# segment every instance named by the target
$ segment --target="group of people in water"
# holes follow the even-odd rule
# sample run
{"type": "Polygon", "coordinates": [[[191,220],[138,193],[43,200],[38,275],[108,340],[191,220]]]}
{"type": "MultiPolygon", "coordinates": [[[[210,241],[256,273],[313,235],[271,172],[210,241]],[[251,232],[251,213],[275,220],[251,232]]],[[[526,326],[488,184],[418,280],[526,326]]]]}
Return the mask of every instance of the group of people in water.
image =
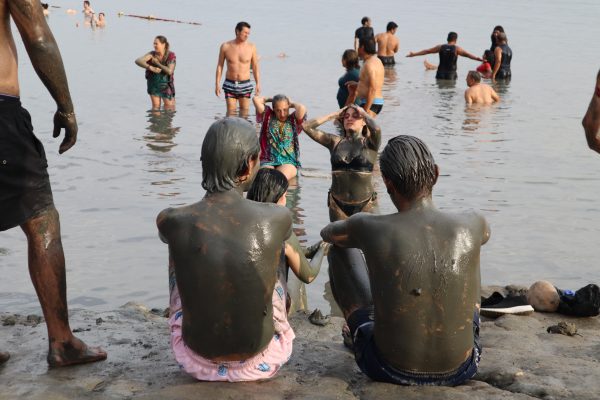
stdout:
{"type": "MultiPolygon", "coordinates": [[[[286,96],[260,97],[260,78],[255,46],[247,42],[250,26],[241,22],[236,28],[236,39],[222,44],[216,74],[215,94],[220,95],[220,81],[225,61],[228,65],[223,88],[228,111],[248,109],[251,97],[250,66],[256,83],[256,96],[252,98],[261,127],[258,135],[255,126],[243,118],[228,116],[213,123],[207,131],[201,148],[202,184],[207,194],[195,204],[163,210],[156,219],[159,237],[169,248],[170,332],[175,359],[184,370],[199,380],[250,381],[273,377],[290,358],[295,334],[287,319],[286,279],[289,269],[307,284],[317,276],[323,259],[327,254],[332,292],[346,320],[345,335],[360,369],[373,380],[405,385],[458,385],[475,375],[482,351],[479,341],[480,249],[490,238],[490,228],[483,217],[473,212],[455,214],[437,210],[431,196],[440,172],[426,144],[417,137],[402,135],[390,139],[381,152],[381,129],[376,120],[378,93],[370,88],[378,82],[377,70],[383,65],[364,29],[359,33],[358,54],[364,61],[356,85],[347,85],[349,98],[333,113],[306,121],[306,107],[286,96]],[[284,205],[289,178],[295,176],[300,165],[296,140],[301,130],[330,151],[332,182],[327,198],[330,221],[321,231],[322,242],[303,250],[292,230],[292,217],[284,205]],[[397,212],[387,215],[371,214],[377,198],[371,178],[378,157],[383,182],[397,212]],[[337,121],[340,134],[324,132],[319,128],[328,121],[337,121]]],[[[21,107],[14,41],[9,26],[13,18],[35,68],[57,105],[53,136],[65,135],[58,152],[63,153],[75,145],[78,127],[61,58],[38,0],[0,0],[0,180],[0,231],[20,226],[28,239],[30,274],[43,311],[49,335],[48,365],[55,367],[104,360],[108,354],[75,338],[69,326],[66,297],[65,265],[58,214],[53,202],[43,147],[33,133],[29,113],[21,107]]],[[[135,60],[151,74],[173,75],[175,60],[164,37],[158,36],[153,51],[135,60]]],[[[583,123],[589,146],[600,153],[600,71],[594,93],[583,123]]],[[[153,106],[159,104],[170,81],[146,75],[153,106]]],[[[346,52],[342,62],[349,69],[358,65],[346,52]]],[[[8,361],[8,353],[0,352],[0,364],[8,361]]],[[[452,43],[455,55],[468,54],[452,43]]],[[[495,60],[505,57],[503,49],[494,53],[495,60]]],[[[442,74],[452,74],[443,62],[442,74]]],[[[440,46],[440,57],[449,50],[440,46]]]]}

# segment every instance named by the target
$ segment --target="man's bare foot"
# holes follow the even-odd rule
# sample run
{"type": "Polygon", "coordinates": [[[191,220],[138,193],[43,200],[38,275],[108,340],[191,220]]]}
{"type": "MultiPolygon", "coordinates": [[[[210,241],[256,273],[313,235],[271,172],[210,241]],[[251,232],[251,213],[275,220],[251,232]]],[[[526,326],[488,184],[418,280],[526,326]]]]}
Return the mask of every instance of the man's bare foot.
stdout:
{"type": "Polygon", "coordinates": [[[6,352],[0,352],[0,365],[1,365],[7,361],[10,357],[10,354],[6,352]]]}
{"type": "Polygon", "coordinates": [[[57,343],[52,344],[47,357],[48,364],[52,367],[60,367],[78,364],[89,363],[103,360],[107,358],[107,353],[98,347],[89,347],[82,341],[74,337],[71,341],[67,342],[57,343]]]}

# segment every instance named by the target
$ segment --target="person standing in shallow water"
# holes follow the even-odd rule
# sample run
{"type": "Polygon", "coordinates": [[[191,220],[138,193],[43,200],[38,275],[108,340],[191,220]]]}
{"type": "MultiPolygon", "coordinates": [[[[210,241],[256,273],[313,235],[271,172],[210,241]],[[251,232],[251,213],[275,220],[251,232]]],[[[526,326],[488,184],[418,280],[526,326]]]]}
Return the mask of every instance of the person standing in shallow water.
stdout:
{"type": "Polygon", "coordinates": [[[481,82],[481,74],[476,71],[470,71],[467,75],[466,81],[468,88],[464,94],[465,100],[468,105],[475,104],[481,104],[485,105],[500,101],[500,98],[492,87],[486,84],[481,82]]]}
{"type": "Polygon", "coordinates": [[[600,153],[600,69],[597,75],[595,89],[587,111],[582,121],[586,136],[586,138],[589,148],[599,153],[600,153]]]}
{"type": "Polygon", "coordinates": [[[500,32],[497,36],[497,45],[494,51],[494,64],[492,76],[492,80],[509,80],[512,75],[510,66],[513,54],[511,49],[507,43],[507,37],[504,32],[500,32]]]}
{"type": "Polygon", "coordinates": [[[243,192],[248,190],[258,172],[260,147],[254,126],[241,118],[227,117],[212,124],[205,136],[201,152],[203,187],[207,192],[203,199],[191,205],[163,210],[157,217],[157,224],[161,240],[169,245],[169,269],[171,345],[177,361],[183,369],[198,380],[215,381],[250,381],[272,378],[290,357],[295,335],[287,320],[284,289],[277,280],[277,271],[284,254],[284,242],[290,237],[292,230],[291,214],[287,209],[273,204],[259,203],[243,198],[243,192]]]}
{"type": "Polygon", "coordinates": [[[382,62],[384,66],[391,66],[395,65],[395,60],[394,55],[398,52],[399,48],[399,39],[395,36],[398,26],[395,22],[392,21],[387,24],[386,32],[375,35],[375,40],[377,44],[377,56],[382,62]]]}
{"type": "Polygon", "coordinates": [[[145,75],[147,82],[147,92],[150,97],[153,110],[160,110],[162,100],[165,110],[175,110],[175,97],[174,74],[176,63],[176,56],[174,52],[170,51],[170,46],[165,36],[158,35],[154,40],[153,44],[154,50],[136,59],[135,64],[146,70],[145,75]]]}
{"type": "Polygon", "coordinates": [[[344,50],[342,57],[342,64],[346,71],[346,72],[338,81],[339,88],[337,94],[337,101],[340,109],[344,107],[348,99],[349,93],[347,86],[347,82],[358,82],[360,71],[359,60],[357,52],[351,49],[344,50]]]}
{"type": "MultiPolygon", "coordinates": [[[[66,293],[65,261],[61,240],[59,216],[54,205],[43,144],[34,136],[30,114],[21,107],[16,50],[10,27],[11,17],[18,29],[30,59],[38,75],[55,101],[58,108],[53,119],[54,123],[53,136],[58,137],[63,128],[66,132],[59,149],[60,154],[70,149],[76,142],[78,127],[62,61],[57,45],[47,24],[39,0],[0,0],[0,211],[0,232],[20,225],[27,238],[29,271],[47,324],[49,349],[47,359],[49,366],[56,367],[97,361],[106,359],[106,353],[99,348],[91,348],[74,336],[69,326],[66,293]]],[[[9,359],[8,353],[0,352],[0,364],[9,359]]]]}
{"type": "Polygon", "coordinates": [[[295,178],[299,167],[301,166],[298,136],[302,131],[302,125],[306,118],[306,107],[300,103],[291,101],[287,96],[280,94],[270,98],[256,96],[252,99],[256,110],[257,121],[261,124],[260,133],[261,155],[261,167],[275,168],[284,174],[288,180],[295,178]],[[272,108],[267,105],[270,101],[272,104],[272,108]],[[289,112],[293,108],[295,112],[289,112]]]}
{"type": "MultiPolygon", "coordinates": [[[[443,44],[435,46],[429,49],[422,50],[417,52],[409,52],[407,57],[423,56],[422,55],[438,53],[439,55],[439,64],[437,67],[436,79],[445,80],[457,80],[457,62],[458,56],[469,58],[478,61],[483,61],[483,59],[468,52],[456,45],[458,35],[454,32],[449,32],[447,39],[447,44],[443,44]]],[[[429,69],[436,69],[434,68],[428,67],[429,63],[425,62],[426,68],[429,69]]]]}
{"type": "Polygon", "coordinates": [[[355,30],[354,45],[354,50],[357,51],[360,45],[360,42],[365,40],[374,38],[374,32],[371,26],[371,19],[365,16],[361,20],[361,27],[355,30]]]}
{"type": "Polygon", "coordinates": [[[224,43],[220,47],[216,71],[215,90],[216,96],[220,96],[221,90],[220,83],[224,65],[227,64],[227,68],[224,82],[222,88],[225,94],[226,105],[227,109],[227,116],[235,115],[237,104],[239,102],[239,114],[242,118],[248,115],[253,88],[253,84],[250,80],[250,73],[252,72],[256,85],[256,96],[260,95],[260,73],[256,46],[248,41],[251,25],[243,21],[237,24],[235,28],[235,39],[224,43]]]}
{"type": "Polygon", "coordinates": [[[484,218],[474,213],[453,214],[437,211],[432,200],[432,189],[439,175],[439,170],[425,144],[417,138],[410,136],[398,136],[389,140],[380,157],[380,167],[384,183],[398,212],[390,215],[357,214],[345,220],[331,223],[321,231],[322,239],[337,246],[358,248],[364,252],[368,268],[372,297],[368,298],[351,290],[355,279],[351,270],[334,270],[332,282],[344,296],[335,298],[351,330],[356,361],[361,370],[373,380],[405,385],[458,385],[471,378],[476,372],[481,352],[479,343],[480,247],[489,240],[489,228],[484,218]]]}

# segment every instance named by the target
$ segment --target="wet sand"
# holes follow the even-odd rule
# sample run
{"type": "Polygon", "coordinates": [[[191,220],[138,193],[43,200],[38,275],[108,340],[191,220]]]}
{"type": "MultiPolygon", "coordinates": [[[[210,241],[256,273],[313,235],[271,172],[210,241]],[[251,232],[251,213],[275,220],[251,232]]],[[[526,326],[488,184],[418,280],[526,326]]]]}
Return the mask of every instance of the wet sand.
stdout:
{"type": "MultiPolygon", "coordinates": [[[[333,316],[329,325],[321,327],[310,324],[305,312],[298,312],[290,320],[297,336],[292,357],[276,378],[269,381],[249,383],[219,383],[197,382],[180,371],[171,353],[167,319],[139,304],[129,303],[111,312],[76,310],[71,311],[71,324],[77,335],[91,345],[102,345],[109,354],[108,360],[94,364],[49,370],[45,361],[47,340],[45,323],[39,318],[0,313],[0,349],[11,351],[11,358],[0,370],[0,399],[159,399],[235,398],[288,399],[414,399],[418,398],[455,399],[596,399],[600,390],[600,318],[571,318],[556,314],[534,313],[528,316],[506,316],[493,320],[483,320],[481,333],[484,349],[479,371],[475,378],[466,385],[454,388],[425,387],[413,388],[372,382],[359,371],[354,362],[352,354],[344,348],[340,333],[343,320],[333,316]],[[561,321],[576,323],[580,335],[570,337],[546,332],[546,328],[561,321]]],[[[487,295],[495,288],[489,287],[482,292],[487,295]]]]}

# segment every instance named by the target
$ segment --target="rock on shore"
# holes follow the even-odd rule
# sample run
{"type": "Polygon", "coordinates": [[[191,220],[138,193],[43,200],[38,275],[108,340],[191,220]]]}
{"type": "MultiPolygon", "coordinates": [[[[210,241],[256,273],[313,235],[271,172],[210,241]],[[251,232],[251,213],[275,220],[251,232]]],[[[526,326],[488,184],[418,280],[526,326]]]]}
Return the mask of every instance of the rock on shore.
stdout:
{"type": "Polygon", "coordinates": [[[45,324],[33,316],[0,315],[0,349],[11,351],[11,359],[0,368],[0,399],[149,399],[318,399],[470,399],[596,399],[600,397],[600,318],[571,318],[555,314],[534,313],[528,316],[504,316],[494,320],[483,320],[481,333],[484,349],[479,371],[475,378],[466,385],[454,388],[426,387],[405,387],[373,382],[364,376],[355,365],[352,354],[344,348],[340,333],[343,322],[341,318],[332,317],[329,325],[322,327],[309,324],[305,312],[299,312],[289,319],[297,335],[292,357],[276,378],[268,381],[251,383],[221,383],[197,382],[180,371],[171,353],[166,319],[151,312],[142,305],[130,303],[112,312],[71,311],[71,325],[77,335],[91,345],[99,345],[109,352],[108,360],[94,364],[58,369],[48,369],[45,358],[47,345],[45,324]],[[547,333],[546,328],[561,321],[576,323],[579,335],[571,336],[547,333]]]}

